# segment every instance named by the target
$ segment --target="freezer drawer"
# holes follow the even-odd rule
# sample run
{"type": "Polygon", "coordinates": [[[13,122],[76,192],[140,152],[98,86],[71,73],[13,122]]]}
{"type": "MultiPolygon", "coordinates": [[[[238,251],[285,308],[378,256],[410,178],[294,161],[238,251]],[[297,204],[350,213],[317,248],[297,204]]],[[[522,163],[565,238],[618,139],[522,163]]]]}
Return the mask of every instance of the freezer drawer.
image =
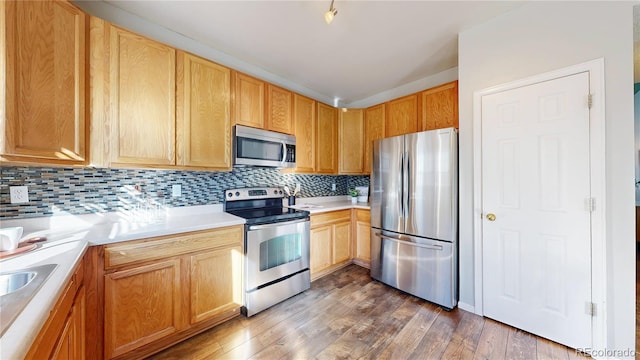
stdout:
{"type": "Polygon", "coordinates": [[[450,309],[457,307],[457,259],[455,245],[452,243],[408,236],[372,228],[371,239],[371,274],[372,278],[403,291],[450,309]]]}

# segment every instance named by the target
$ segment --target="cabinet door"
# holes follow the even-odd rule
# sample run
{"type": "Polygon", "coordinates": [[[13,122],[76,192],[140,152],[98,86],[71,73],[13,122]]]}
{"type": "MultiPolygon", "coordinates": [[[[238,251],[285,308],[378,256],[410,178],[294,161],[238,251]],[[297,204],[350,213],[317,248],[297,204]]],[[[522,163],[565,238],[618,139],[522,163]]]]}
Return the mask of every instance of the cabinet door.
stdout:
{"type": "Polygon", "coordinates": [[[74,302],[54,350],[51,358],[58,360],[76,360],[85,358],[85,315],[86,311],[85,298],[85,289],[82,285],[78,290],[74,302]]]}
{"type": "Polygon", "coordinates": [[[177,332],[183,326],[180,314],[183,305],[181,301],[181,288],[180,263],[179,259],[170,259],[149,265],[141,266],[105,275],[105,334],[105,352],[108,359],[118,356],[177,332]]]}
{"type": "Polygon", "coordinates": [[[310,173],[314,171],[315,162],[316,126],[316,101],[294,93],[293,98],[293,110],[294,130],[296,138],[296,172],[305,172],[310,173]]]}
{"type": "Polygon", "coordinates": [[[231,159],[230,83],[230,69],[184,52],[179,51],[177,58],[177,88],[176,101],[177,117],[176,142],[178,151],[177,156],[177,164],[183,166],[212,168],[222,170],[230,170],[232,166],[231,159]]]}
{"type": "Polygon", "coordinates": [[[317,132],[316,155],[316,173],[334,174],[337,173],[338,166],[337,165],[337,109],[318,102],[317,132]]]}
{"type": "Polygon", "coordinates": [[[357,209],[356,214],[356,241],[355,258],[369,262],[370,262],[370,238],[371,234],[370,217],[370,211],[357,209]]]}
{"type": "Polygon", "coordinates": [[[86,49],[88,38],[88,16],[68,1],[11,1],[0,3],[0,16],[5,17],[1,24],[0,37],[4,36],[3,42],[4,54],[0,55],[0,120],[4,123],[3,136],[5,141],[0,141],[1,160],[65,164],[86,164],[85,140],[86,136],[86,113],[85,109],[87,80],[85,66],[87,62],[86,49]]]}
{"type": "Polygon", "coordinates": [[[175,49],[111,25],[110,30],[110,101],[111,105],[109,122],[111,127],[111,144],[110,151],[112,164],[165,165],[175,165],[175,49]]]}
{"type": "Polygon", "coordinates": [[[266,128],[269,130],[289,134],[293,134],[292,110],[293,94],[289,91],[270,84],[267,85],[266,110],[266,128]]]}
{"type": "Polygon", "coordinates": [[[233,79],[233,85],[234,99],[232,103],[233,109],[234,124],[238,124],[258,128],[264,128],[264,108],[265,82],[238,72],[234,72],[233,79]]]}
{"type": "Polygon", "coordinates": [[[332,266],[332,247],[333,227],[329,225],[316,228],[310,230],[310,273],[313,275],[332,266]]]}
{"type": "Polygon", "coordinates": [[[333,264],[337,264],[351,259],[351,229],[350,222],[344,222],[333,225],[333,264]]]}
{"type": "Polygon", "coordinates": [[[418,128],[417,113],[418,96],[414,94],[391,101],[386,104],[387,110],[385,127],[386,137],[388,137],[410,133],[417,132],[418,128]]]}
{"type": "Polygon", "coordinates": [[[206,320],[230,310],[239,309],[242,304],[242,246],[236,246],[194,254],[190,256],[190,293],[191,303],[190,320],[191,324],[206,320]]]}
{"type": "Polygon", "coordinates": [[[364,113],[362,109],[349,109],[346,111],[341,111],[339,118],[339,174],[362,174],[364,171],[363,155],[364,149],[364,113]]]}
{"type": "Polygon", "coordinates": [[[458,82],[455,81],[421,92],[421,130],[430,130],[451,127],[458,128],[458,90],[457,86],[458,82]]]}
{"type": "Polygon", "coordinates": [[[366,108],[364,117],[365,121],[364,147],[364,165],[363,165],[365,173],[371,173],[372,169],[373,153],[373,141],[385,137],[385,132],[384,128],[385,122],[385,104],[381,104],[367,109],[366,108]]]}

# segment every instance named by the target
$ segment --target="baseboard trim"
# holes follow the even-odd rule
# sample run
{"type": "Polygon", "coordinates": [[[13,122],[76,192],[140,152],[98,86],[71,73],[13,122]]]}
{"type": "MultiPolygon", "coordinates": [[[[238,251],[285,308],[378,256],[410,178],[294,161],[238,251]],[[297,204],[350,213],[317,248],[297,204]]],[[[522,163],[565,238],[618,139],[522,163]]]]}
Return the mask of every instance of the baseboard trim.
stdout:
{"type": "MultiPolygon", "coordinates": [[[[475,307],[472,305],[467,304],[459,301],[458,304],[458,308],[469,312],[476,313],[475,311],[475,307]]],[[[480,315],[482,314],[477,314],[480,315]]]]}

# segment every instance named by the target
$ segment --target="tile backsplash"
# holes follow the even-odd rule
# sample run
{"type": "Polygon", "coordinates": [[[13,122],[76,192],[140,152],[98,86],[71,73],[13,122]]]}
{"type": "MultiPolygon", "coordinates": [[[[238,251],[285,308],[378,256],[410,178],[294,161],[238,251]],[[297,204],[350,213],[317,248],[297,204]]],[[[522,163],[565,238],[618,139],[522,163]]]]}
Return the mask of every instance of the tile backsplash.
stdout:
{"type": "Polygon", "coordinates": [[[287,185],[293,189],[297,183],[301,184],[300,197],[310,197],[346,195],[349,188],[369,185],[369,176],[348,176],[283,174],[278,169],[254,167],[236,167],[229,172],[152,170],[89,168],[6,167],[0,167],[0,219],[19,218],[65,214],[84,214],[126,210],[130,210],[143,202],[159,203],[169,207],[218,204],[222,203],[224,189],[257,186],[278,186],[287,185]],[[28,186],[29,202],[24,204],[10,204],[9,186],[28,186]],[[172,197],[172,185],[180,185],[182,193],[181,197],[172,197]],[[336,183],[336,191],[331,191],[332,183],[336,183]],[[142,192],[135,189],[137,184],[142,192]]]}

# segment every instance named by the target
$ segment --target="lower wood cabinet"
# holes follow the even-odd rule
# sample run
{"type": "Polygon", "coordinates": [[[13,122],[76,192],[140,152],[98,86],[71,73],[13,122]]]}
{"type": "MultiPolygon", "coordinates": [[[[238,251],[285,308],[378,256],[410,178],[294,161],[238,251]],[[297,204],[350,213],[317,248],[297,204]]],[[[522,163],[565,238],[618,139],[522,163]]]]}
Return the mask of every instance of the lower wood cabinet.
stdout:
{"type": "Polygon", "coordinates": [[[113,358],[126,353],[175,333],[185,326],[181,317],[182,306],[181,295],[182,287],[180,269],[180,258],[175,258],[111,273],[105,275],[105,332],[106,358],[113,358]]]}
{"type": "Polygon", "coordinates": [[[352,220],[353,218],[354,247],[353,262],[359,265],[368,268],[370,267],[370,237],[371,235],[370,210],[360,209],[353,209],[352,220]]]}
{"type": "Polygon", "coordinates": [[[104,246],[96,252],[97,256],[104,253],[103,266],[95,283],[104,283],[104,327],[103,339],[104,357],[108,359],[124,359],[145,357],[238,315],[242,302],[241,279],[244,229],[241,225],[216,229],[112,244],[104,246]]]}
{"type": "Polygon", "coordinates": [[[24,359],[85,359],[85,334],[86,300],[84,281],[84,269],[82,261],[75,270],[70,280],[65,286],[61,296],[55,305],[50,315],[24,359]]]}
{"type": "Polygon", "coordinates": [[[310,265],[311,279],[314,280],[331,272],[349,263],[351,259],[351,210],[341,210],[330,212],[311,215],[310,248],[310,265]]]}

